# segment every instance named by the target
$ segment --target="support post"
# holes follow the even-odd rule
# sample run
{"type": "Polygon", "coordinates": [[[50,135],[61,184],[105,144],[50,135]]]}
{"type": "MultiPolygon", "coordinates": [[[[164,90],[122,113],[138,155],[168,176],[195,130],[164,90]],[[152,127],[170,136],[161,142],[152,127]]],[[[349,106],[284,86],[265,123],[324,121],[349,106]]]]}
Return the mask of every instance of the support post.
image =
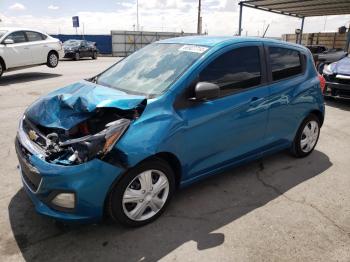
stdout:
{"type": "Polygon", "coordinates": [[[239,18],[239,24],[238,31],[238,35],[241,36],[242,28],[242,16],[243,6],[242,2],[239,2],[240,9],[239,18]]]}
{"type": "Polygon", "coordinates": [[[302,17],[301,27],[299,40],[298,43],[301,44],[302,42],[303,33],[304,23],[305,17],[302,17]]]}
{"type": "Polygon", "coordinates": [[[198,3],[198,12],[197,27],[197,33],[199,36],[202,32],[202,26],[201,11],[201,0],[199,0],[198,3]]]}

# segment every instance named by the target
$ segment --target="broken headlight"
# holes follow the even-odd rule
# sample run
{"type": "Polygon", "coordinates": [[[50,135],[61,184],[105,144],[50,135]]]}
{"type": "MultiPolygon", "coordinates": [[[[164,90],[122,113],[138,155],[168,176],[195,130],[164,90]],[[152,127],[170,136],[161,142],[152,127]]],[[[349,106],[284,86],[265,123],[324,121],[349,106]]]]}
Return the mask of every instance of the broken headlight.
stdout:
{"type": "Polygon", "coordinates": [[[105,126],[106,128],[98,133],[93,135],[89,135],[82,137],[58,143],[61,148],[70,148],[72,153],[67,159],[68,163],[72,163],[76,162],[80,163],[85,162],[97,156],[101,156],[102,157],[112,149],[116,143],[127,129],[131,121],[123,118],[109,123],[105,126]]]}
{"type": "Polygon", "coordinates": [[[323,69],[323,74],[327,75],[331,75],[334,74],[334,70],[333,72],[334,66],[336,64],[332,63],[334,64],[325,65],[323,69]]]}

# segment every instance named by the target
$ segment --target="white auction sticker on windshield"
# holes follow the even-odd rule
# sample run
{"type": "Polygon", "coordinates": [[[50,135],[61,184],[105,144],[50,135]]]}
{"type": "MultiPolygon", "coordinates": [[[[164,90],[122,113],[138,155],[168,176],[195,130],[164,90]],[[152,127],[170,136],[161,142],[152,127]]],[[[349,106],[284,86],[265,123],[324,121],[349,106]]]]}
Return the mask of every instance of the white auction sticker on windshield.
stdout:
{"type": "Polygon", "coordinates": [[[193,45],[185,45],[180,48],[179,47],[179,51],[184,51],[188,52],[201,53],[205,52],[208,48],[203,46],[193,45]]]}

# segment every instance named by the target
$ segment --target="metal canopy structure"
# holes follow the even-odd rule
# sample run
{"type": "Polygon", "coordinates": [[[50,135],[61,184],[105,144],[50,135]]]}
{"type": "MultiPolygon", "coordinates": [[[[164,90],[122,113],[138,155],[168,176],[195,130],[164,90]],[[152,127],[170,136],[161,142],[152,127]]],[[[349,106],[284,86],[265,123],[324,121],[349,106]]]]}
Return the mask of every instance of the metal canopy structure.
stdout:
{"type": "MultiPolygon", "coordinates": [[[[255,8],[259,10],[266,11],[278,14],[299,18],[302,20],[301,23],[300,34],[302,35],[305,17],[320,16],[337,15],[341,15],[350,14],[350,0],[302,0],[304,1],[296,0],[248,0],[239,2],[240,8],[239,25],[239,29],[238,34],[241,35],[242,27],[242,15],[243,7],[255,8]]],[[[300,44],[301,39],[300,37],[299,42],[300,44]]]]}

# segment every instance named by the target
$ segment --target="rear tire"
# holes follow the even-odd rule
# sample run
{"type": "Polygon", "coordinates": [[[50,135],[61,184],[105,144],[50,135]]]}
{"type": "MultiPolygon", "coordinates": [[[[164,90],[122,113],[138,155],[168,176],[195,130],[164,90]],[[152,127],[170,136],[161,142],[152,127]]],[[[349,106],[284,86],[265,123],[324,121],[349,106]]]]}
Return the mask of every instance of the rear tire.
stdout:
{"type": "Polygon", "coordinates": [[[317,144],[320,133],[320,120],[316,115],[312,114],[310,114],[307,118],[306,117],[300,126],[294,139],[291,151],[294,156],[300,158],[305,157],[312,153],[312,152],[317,144]]]}
{"type": "Polygon", "coordinates": [[[97,52],[93,52],[92,59],[95,60],[97,59],[97,52]]]}
{"type": "Polygon", "coordinates": [[[154,221],[156,219],[163,213],[174,193],[175,189],[175,177],[173,171],[167,162],[157,159],[153,159],[141,163],[126,173],[117,184],[114,185],[108,197],[108,211],[111,218],[115,221],[120,223],[125,226],[134,227],[139,227],[154,221]]]}
{"type": "Polygon", "coordinates": [[[53,68],[57,67],[59,58],[58,59],[58,55],[54,52],[52,51],[48,54],[47,61],[47,66],[51,68],[53,68]]]}

